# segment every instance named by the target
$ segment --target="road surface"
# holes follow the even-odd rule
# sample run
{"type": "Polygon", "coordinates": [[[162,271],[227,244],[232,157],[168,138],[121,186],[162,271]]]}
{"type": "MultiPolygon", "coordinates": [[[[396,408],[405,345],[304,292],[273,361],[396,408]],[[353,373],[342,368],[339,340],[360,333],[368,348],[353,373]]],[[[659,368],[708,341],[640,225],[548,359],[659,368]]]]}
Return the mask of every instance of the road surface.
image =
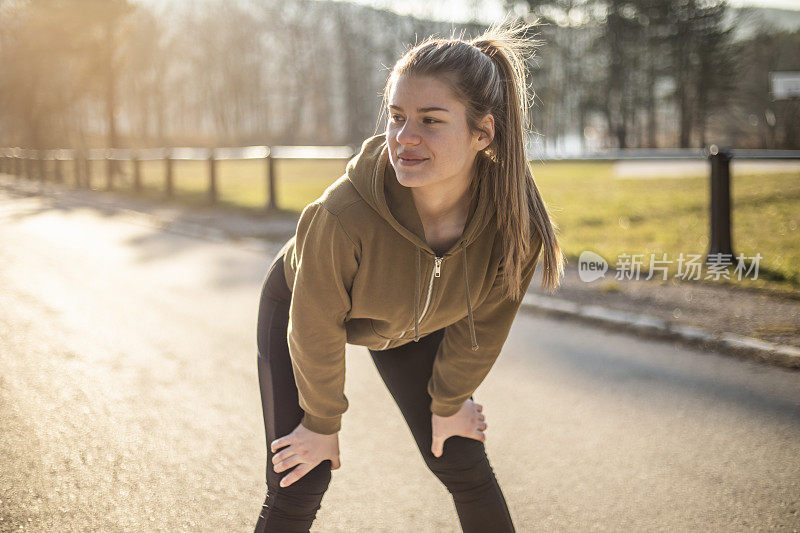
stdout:
{"type": "MultiPolygon", "coordinates": [[[[259,290],[273,253],[256,248],[177,235],[96,208],[62,203],[55,209],[47,199],[0,193],[0,525],[0,531],[252,531],[264,497],[265,440],[256,372],[255,331],[259,290]]],[[[800,374],[795,372],[522,312],[517,318],[501,358],[475,395],[488,418],[487,449],[519,531],[646,531],[799,530],[800,521],[800,374]]],[[[397,410],[363,347],[348,346],[347,411],[340,436],[343,468],[335,471],[313,531],[459,532],[451,497],[424,465],[397,410]]]]}

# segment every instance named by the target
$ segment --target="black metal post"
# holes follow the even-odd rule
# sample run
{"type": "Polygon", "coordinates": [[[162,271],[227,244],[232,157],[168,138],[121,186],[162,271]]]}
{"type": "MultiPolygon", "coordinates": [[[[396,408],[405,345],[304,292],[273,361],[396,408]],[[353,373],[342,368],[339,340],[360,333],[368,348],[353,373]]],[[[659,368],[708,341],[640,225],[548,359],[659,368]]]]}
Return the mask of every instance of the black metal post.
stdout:
{"type": "Polygon", "coordinates": [[[729,264],[733,263],[733,252],[731,242],[730,177],[730,167],[731,153],[726,149],[721,149],[712,144],[709,151],[710,171],[710,193],[711,197],[710,208],[710,241],[709,250],[705,259],[705,263],[718,263],[729,264]]]}

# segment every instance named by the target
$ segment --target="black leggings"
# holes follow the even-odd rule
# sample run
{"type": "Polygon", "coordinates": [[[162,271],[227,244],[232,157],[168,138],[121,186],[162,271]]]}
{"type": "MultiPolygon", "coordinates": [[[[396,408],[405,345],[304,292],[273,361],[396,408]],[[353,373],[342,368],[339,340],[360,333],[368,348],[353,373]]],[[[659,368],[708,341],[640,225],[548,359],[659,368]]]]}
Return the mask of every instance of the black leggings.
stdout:
{"type": "MultiPolygon", "coordinates": [[[[438,458],[431,453],[432,435],[430,406],[431,400],[427,387],[436,350],[444,335],[443,329],[399,347],[383,351],[369,350],[375,365],[387,388],[401,410],[426,464],[452,495],[462,530],[466,532],[506,532],[515,530],[507,505],[485,451],[484,443],[474,439],[458,436],[449,437],[444,443],[442,456],[438,458]]],[[[282,255],[271,264],[262,288],[257,327],[258,371],[267,445],[266,475],[267,495],[255,528],[256,532],[308,532],[332,477],[330,460],[325,460],[288,487],[279,487],[280,479],[292,469],[276,474],[272,468],[271,442],[292,432],[300,422],[303,412],[298,403],[298,395],[287,344],[287,328],[291,293],[285,282],[282,255]]]]}

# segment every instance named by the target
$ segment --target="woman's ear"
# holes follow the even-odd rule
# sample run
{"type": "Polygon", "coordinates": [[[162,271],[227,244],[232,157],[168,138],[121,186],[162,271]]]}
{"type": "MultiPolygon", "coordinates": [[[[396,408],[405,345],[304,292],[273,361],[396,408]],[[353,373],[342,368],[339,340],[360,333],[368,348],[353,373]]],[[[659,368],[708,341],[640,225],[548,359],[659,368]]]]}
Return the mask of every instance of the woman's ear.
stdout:
{"type": "Polygon", "coordinates": [[[484,149],[489,146],[494,138],[495,126],[494,118],[492,114],[486,114],[479,124],[478,149],[479,151],[484,149]]]}

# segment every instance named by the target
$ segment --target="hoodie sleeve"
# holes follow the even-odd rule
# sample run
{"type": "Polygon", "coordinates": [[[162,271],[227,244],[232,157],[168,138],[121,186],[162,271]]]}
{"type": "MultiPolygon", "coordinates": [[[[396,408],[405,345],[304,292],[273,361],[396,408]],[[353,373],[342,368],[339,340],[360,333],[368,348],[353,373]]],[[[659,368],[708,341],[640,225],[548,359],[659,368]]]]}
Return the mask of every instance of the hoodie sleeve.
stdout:
{"type": "MultiPolygon", "coordinates": [[[[504,294],[505,289],[499,272],[486,298],[473,312],[474,324],[479,348],[473,352],[468,317],[446,327],[444,337],[438,348],[434,361],[432,375],[428,383],[428,393],[432,396],[431,412],[439,416],[446,417],[456,414],[464,403],[485,379],[500,353],[522,301],[513,301],[504,294]]],[[[541,246],[530,257],[529,261],[523,267],[521,284],[523,297],[530,284],[541,250],[541,246]]]]}
{"type": "Polygon", "coordinates": [[[346,333],[344,322],[350,310],[350,290],[358,265],[358,248],[345,231],[338,218],[319,203],[314,202],[305,207],[298,222],[294,249],[290,258],[294,272],[287,338],[300,406],[305,412],[301,422],[304,427],[321,434],[331,434],[340,431],[342,414],[348,409],[348,400],[344,394],[346,333]]]}

